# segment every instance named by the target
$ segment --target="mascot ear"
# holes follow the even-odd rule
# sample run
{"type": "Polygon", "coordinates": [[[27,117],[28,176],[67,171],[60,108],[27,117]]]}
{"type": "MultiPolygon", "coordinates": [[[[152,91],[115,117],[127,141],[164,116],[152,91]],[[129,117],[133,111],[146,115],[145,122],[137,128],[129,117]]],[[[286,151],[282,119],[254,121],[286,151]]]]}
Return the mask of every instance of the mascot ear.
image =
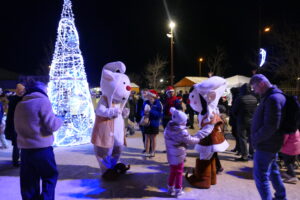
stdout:
{"type": "Polygon", "coordinates": [[[113,72],[112,72],[108,70],[105,70],[104,68],[103,73],[102,75],[105,80],[110,81],[114,80],[114,76],[113,72]]]}
{"type": "Polygon", "coordinates": [[[209,103],[214,101],[216,98],[216,92],[214,91],[212,91],[208,93],[207,98],[209,103]]]}

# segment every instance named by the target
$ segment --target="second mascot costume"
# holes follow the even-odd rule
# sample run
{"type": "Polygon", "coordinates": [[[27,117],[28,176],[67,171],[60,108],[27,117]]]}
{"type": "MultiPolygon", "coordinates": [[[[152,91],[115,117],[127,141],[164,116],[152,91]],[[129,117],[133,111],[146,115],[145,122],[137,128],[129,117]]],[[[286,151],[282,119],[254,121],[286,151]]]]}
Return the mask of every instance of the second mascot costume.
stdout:
{"type": "Polygon", "coordinates": [[[222,127],[223,123],[219,116],[219,111],[217,105],[227,86],[226,80],[218,76],[214,76],[200,83],[195,84],[191,89],[189,95],[190,105],[195,111],[199,113],[198,118],[200,130],[195,134],[200,138],[200,142],[195,146],[195,150],[199,153],[199,158],[196,159],[196,165],[193,174],[189,178],[187,173],[186,178],[190,184],[196,187],[206,189],[211,187],[209,186],[216,184],[216,164],[215,153],[225,151],[229,146],[228,142],[225,139],[224,135],[222,131],[222,127]],[[210,129],[210,132],[204,132],[200,129],[210,129]],[[214,119],[214,125],[210,122],[214,119]]]}
{"type": "Polygon", "coordinates": [[[129,78],[125,74],[126,68],[124,64],[118,61],[106,64],[102,70],[101,80],[100,84],[102,95],[95,110],[96,116],[95,124],[93,129],[91,142],[94,144],[94,149],[97,160],[98,160],[102,176],[106,179],[113,180],[117,178],[119,174],[119,170],[124,173],[125,169],[123,164],[117,164],[120,157],[125,140],[124,120],[129,114],[129,109],[124,107],[127,101],[131,91],[129,78]],[[121,167],[123,169],[117,169],[117,167],[121,167]]]}

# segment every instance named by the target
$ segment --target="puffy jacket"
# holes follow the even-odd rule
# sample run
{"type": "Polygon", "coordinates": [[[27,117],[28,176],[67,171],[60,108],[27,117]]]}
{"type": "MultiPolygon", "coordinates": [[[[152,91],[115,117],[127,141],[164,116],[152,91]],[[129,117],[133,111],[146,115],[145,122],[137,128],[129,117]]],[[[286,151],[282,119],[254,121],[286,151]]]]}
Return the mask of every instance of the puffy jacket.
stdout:
{"type": "Polygon", "coordinates": [[[245,126],[250,126],[251,124],[252,118],[257,106],[257,100],[255,96],[251,94],[248,94],[238,97],[234,105],[233,106],[233,111],[236,118],[238,124],[242,124],[245,126]]]}
{"type": "Polygon", "coordinates": [[[283,148],[282,146],[281,152],[288,155],[299,155],[300,153],[300,132],[298,129],[295,134],[285,134],[284,137],[283,148]]]}
{"type": "Polygon", "coordinates": [[[48,147],[52,145],[54,140],[53,132],[58,130],[62,125],[62,120],[56,117],[53,112],[51,104],[47,96],[39,92],[34,92],[24,96],[22,100],[17,104],[14,115],[14,122],[16,131],[18,135],[17,139],[18,147],[22,149],[26,149],[41,148],[48,147]]]}
{"type": "Polygon", "coordinates": [[[279,132],[279,129],[282,116],[282,109],[285,104],[286,100],[284,96],[278,92],[282,91],[274,86],[265,92],[265,93],[262,97],[261,101],[254,114],[251,129],[251,133],[253,148],[262,151],[275,153],[279,151],[282,146],[283,142],[283,134],[279,132]]]}
{"type": "Polygon", "coordinates": [[[167,126],[164,132],[165,143],[166,147],[167,154],[167,158],[170,165],[177,165],[183,162],[186,156],[186,149],[188,144],[195,144],[199,143],[200,139],[198,137],[192,136],[188,133],[186,126],[178,125],[174,122],[170,121],[167,126]]]}
{"type": "Polygon", "coordinates": [[[143,117],[144,115],[144,111],[145,105],[149,105],[151,108],[150,112],[149,113],[150,126],[155,127],[159,127],[160,121],[160,119],[162,115],[162,105],[160,101],[161,100],[156,99],[152,105],[151,104],[149,100],[146,100],[143,105],[142,114],[143,117]]]}

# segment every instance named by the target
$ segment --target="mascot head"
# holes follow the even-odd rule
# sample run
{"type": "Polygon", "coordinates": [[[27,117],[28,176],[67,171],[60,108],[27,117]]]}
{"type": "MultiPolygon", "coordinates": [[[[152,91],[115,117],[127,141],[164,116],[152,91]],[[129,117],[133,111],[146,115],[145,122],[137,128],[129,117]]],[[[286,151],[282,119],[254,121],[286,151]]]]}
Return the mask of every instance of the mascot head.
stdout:
{"type": "Polygon", "coordinates": [[[190,102],[190,106],[203,117],[203,116],[207,115],[210,119],[213,115],[213,113],[219,113],[218,111],[218,107],[217,107],[219,100],[223,94],[227,86],[226,80],[222,78],[217,76],[214,76],[210,78],[194,85],[190,90],[189,98],[190,102]]]}
{"type": "Polygon", "coordinates": [[[114,103],[120,103],[123,108],[127,101],[130,94],[131,89],[130,85],[130,81],[127,75],[123,74],[126,70],[126,69],[125,65],[121,62],[113,62],[107,64],[103,67],[102,72],[100,84],[101,90],[103,95],[107,97],[109,107],[111,107],[113,102],[114,103]]]}

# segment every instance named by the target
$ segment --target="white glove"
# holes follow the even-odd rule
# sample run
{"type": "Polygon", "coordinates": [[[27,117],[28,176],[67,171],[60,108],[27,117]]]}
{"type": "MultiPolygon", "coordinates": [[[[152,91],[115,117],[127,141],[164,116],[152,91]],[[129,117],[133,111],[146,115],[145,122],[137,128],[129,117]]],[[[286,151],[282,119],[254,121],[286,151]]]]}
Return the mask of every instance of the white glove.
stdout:
{"type": "Polygon", "coordinates": [[[118,117],[118,115],[122,113],[121,109],[119,108],[113,108],[113,113],[112,118],[114,118],[118,117]]]}
{"type": "Polygon", "coordinates": [[[148,112],[152,109],[151,108],[147,103],[144,108],[145,113],[146,112],[148,112]]]}
{"type": "Polygon", "coordinates": [[[130,112],[129,108],[124,108],[122,112],[122,114],[123,118],[127,118],[129,116],[130,112]]]}

